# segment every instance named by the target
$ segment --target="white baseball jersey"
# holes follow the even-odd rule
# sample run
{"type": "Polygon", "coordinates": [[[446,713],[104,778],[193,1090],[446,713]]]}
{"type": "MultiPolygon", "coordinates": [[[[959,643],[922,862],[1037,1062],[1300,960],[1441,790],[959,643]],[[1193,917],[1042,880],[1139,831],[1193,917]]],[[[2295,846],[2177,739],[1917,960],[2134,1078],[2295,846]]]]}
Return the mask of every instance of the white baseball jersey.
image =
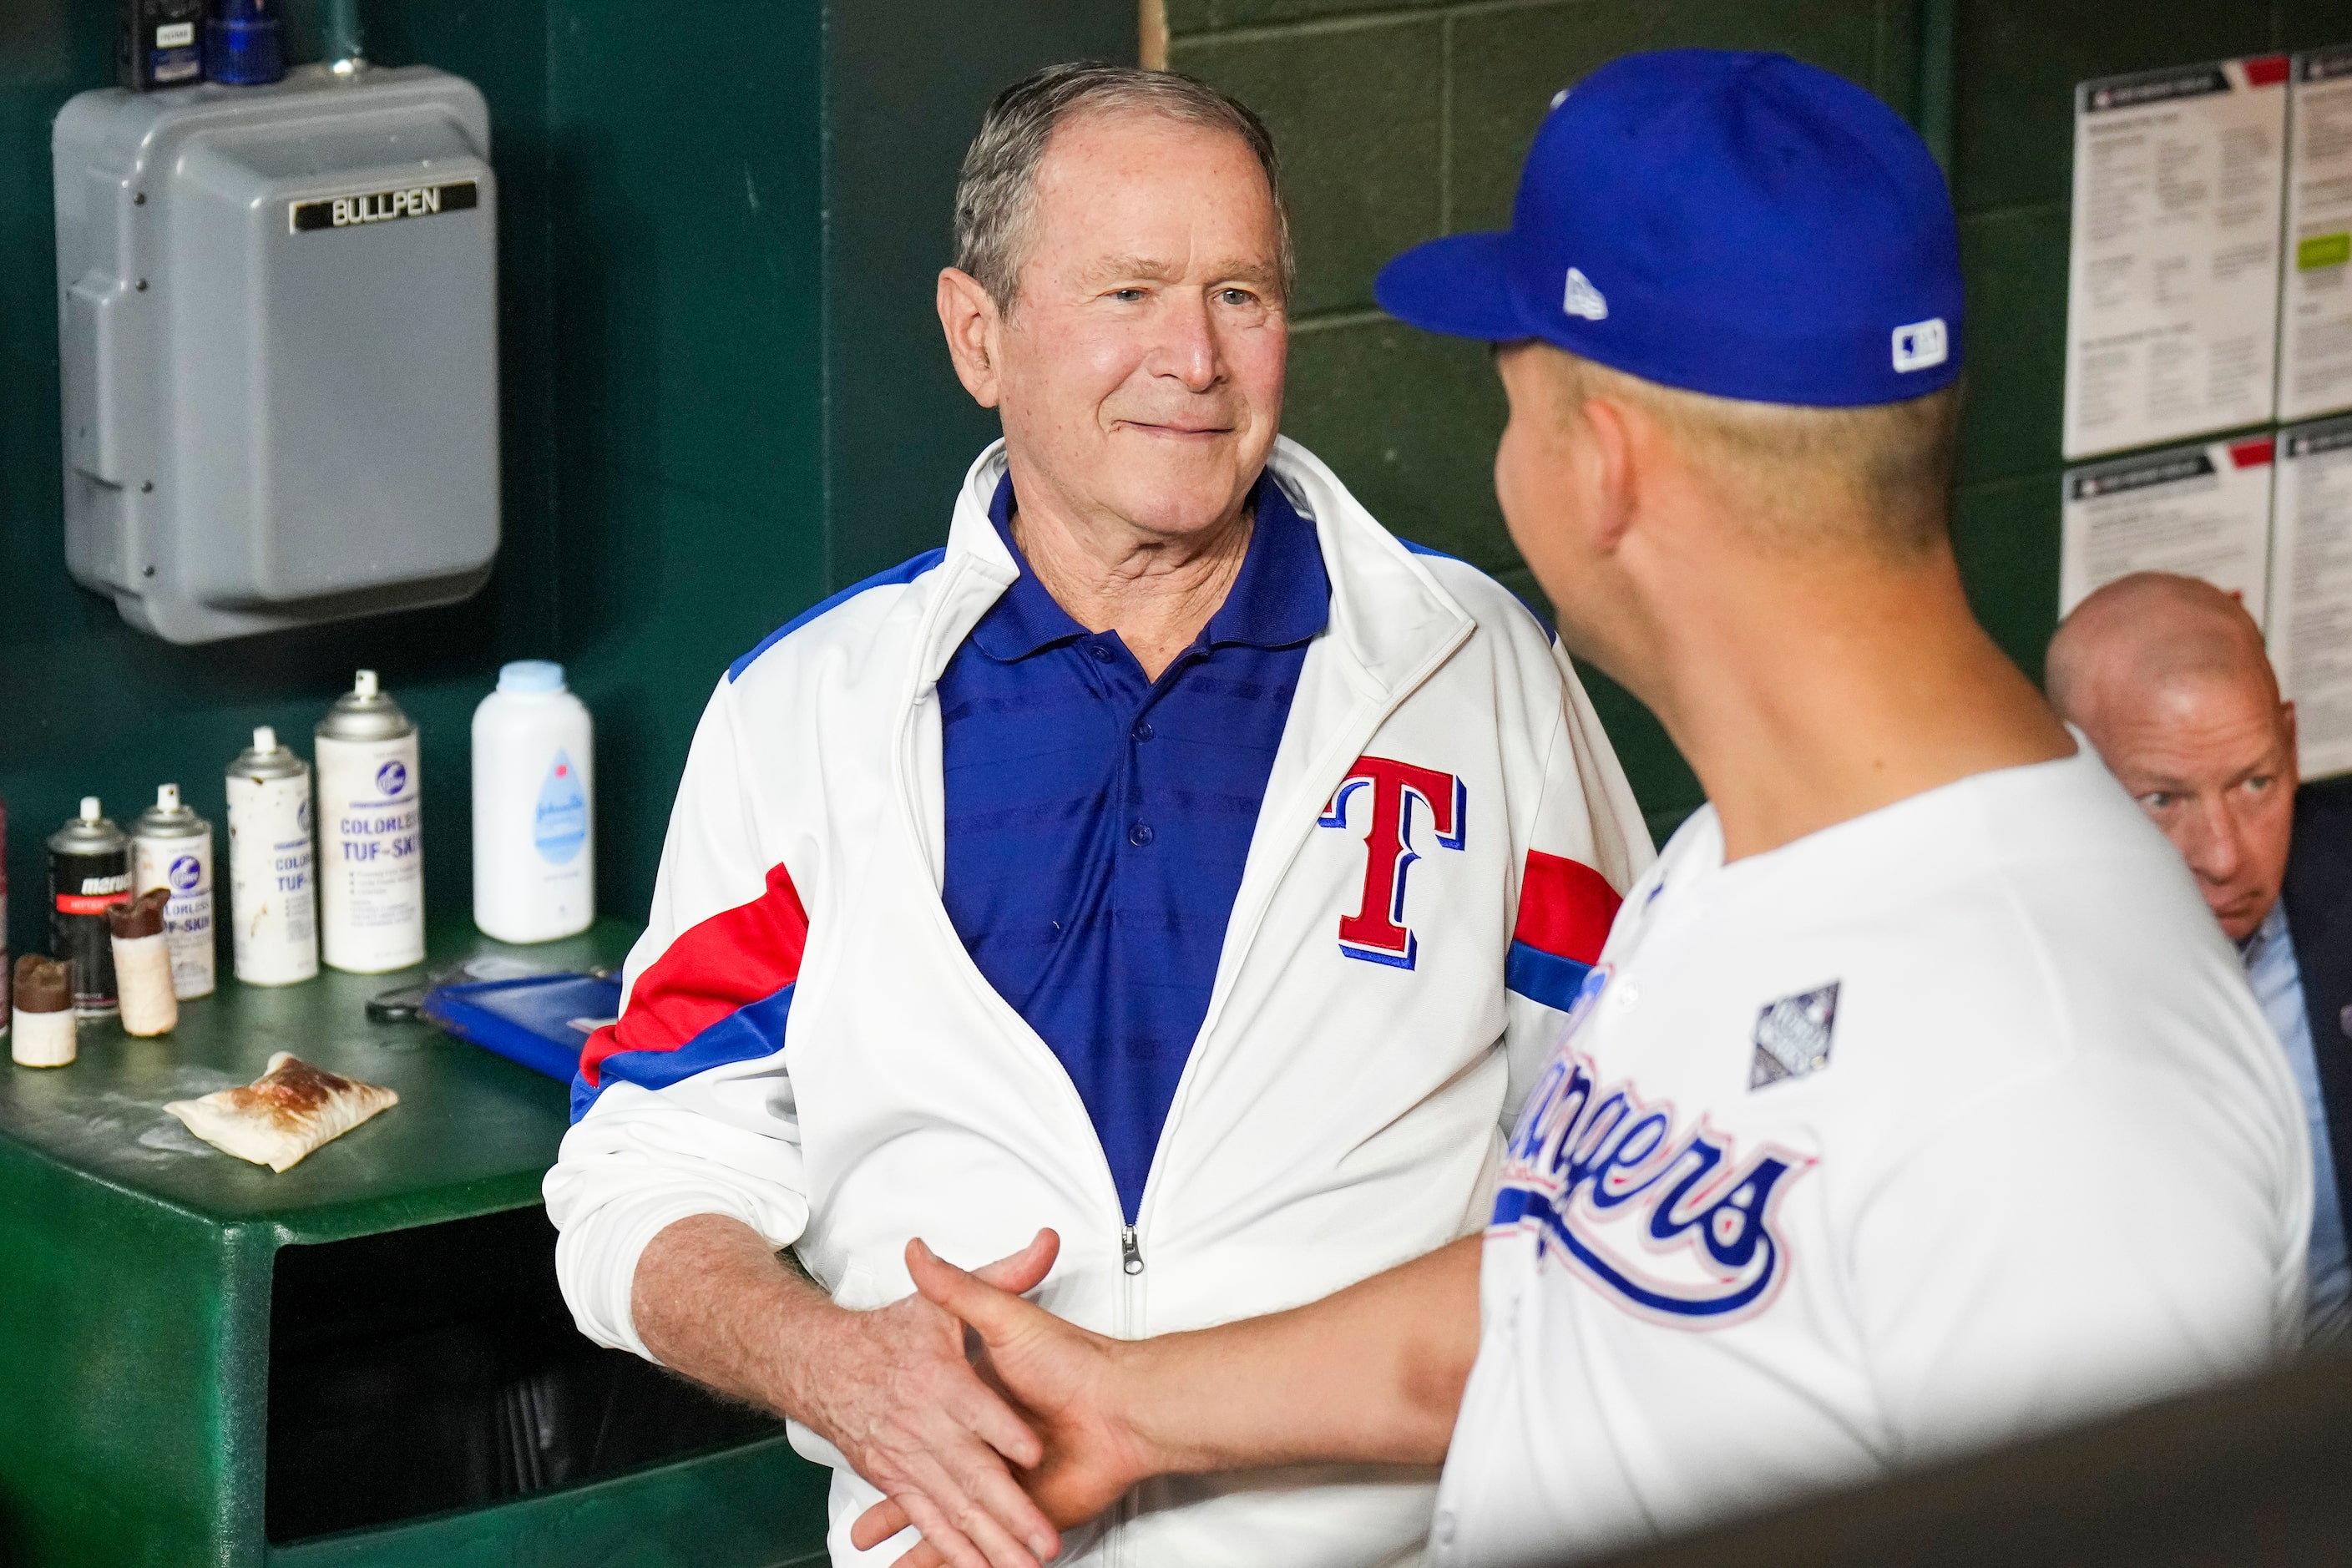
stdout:
{"type": "MultiPolygon", "coordinates": [[[[1269,469],[1317,534],[1329,583],[1328,622],[1306,652],[1227,925],[1211,1000],[1167,1115],[1131,1231],[1091,1118],[1059,1058],[976,969],[941,905],[945,812],[938,678],[1019,567],[986,514],[1005,462],[1000,446],[982,455],[958,497],[947,546],[837,596],[737,662],[709,703],[680,784],[646,933],[629,958],[623,1017],[588,1042],[572,1128],[545,1184],[562,1289],[585,1334],[643,1353],[629,1310],[638,1254],[659,1229],[687,1214],[732,1215],[797,1255],[844,1306],[870,1309],[910,1293],[902,1249],[912,1236],[971,1266],[1018,1248],[1043,1225],[1060,1231],[1062,1256],[1037,1299],[1083,1327],[1130,1337],[1202,1326],[1304,1303],[1476,1229],[1512,1116],[1651,847],[1630,792],[1582,691],[1538,620],[1497,584],[1463,563],[1412,552],[1383,531],[1311,454],[1283,441],[1269,469]]],[[[1339,1470],[1151,1482],[1079,1549],[1126,1564],[1370,1564],[1418,1548],[1430,1519],[1433,1479],[1339,1470]]],[[[843,1467],[833,1489],[835,1561],[854,1563],[847,1525],[878,1494],[843,1467]]],[[[804,1453],[840,1461],[797,1431],[804,1453]]]]}
{"type": "Polygon", "coordinates": [[[1791,1500],[1806,1491],[2024,1436],[2257,1369],[2297,1336],[2311,1198],[2307,1142],[2292,1074],[2179,858],[2083,744],[2074,758],[1965,779],[1727,866],[1712,810],[1689,821],[1632,894],[1515,1134],[1482,1266],[1482,1342],[1442,1481],[1432,1556],[1442,1565],[1549,1563],[1791,1500]]]}

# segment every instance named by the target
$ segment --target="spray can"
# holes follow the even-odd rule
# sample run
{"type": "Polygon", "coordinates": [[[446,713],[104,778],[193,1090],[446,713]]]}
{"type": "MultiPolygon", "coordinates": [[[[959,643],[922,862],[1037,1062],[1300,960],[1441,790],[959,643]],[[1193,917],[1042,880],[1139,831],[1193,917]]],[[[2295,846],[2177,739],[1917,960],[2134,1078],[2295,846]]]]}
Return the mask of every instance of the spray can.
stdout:
{"type": "Polygon", "coordinates": [[[215,987],[215,939],[213,826],[182,803],[177,784],[160,785],[155,804],[132,823],[133,891],[142,895],[158,888],[168,889],[163,931],[170,957],[173,995],[183,1000],[210,995],[215,987]]]}
{"type": "Polygon", "coordinates": [[[417,729],[392,699],[380,690],[374,670],[359,670],[352,691],[338,700],[316,730],[321,868],[320,888],[324,960],[329,966],[352,973],[381,973],[416,965],[425,955],[417,729]]]}
{"type": "Polygon", "coordinates": [[[291,749],[281,745],[270,726],[255,730],[252,746],[231,763],[226,780],[234,965],[238,981],[277,986],[309,980],[319,972],[310,769],[291,749]]]}
{"type": "Polygon", "coordinates": [[[480,931],[505,942],[536,942],[569,936],[587,929],[594,918],[592,721],[585,706],[565,688],[562,665],[529,659],[502,666],[497,689],[479,704],[472,721],[474,916],[480,931]]]}
{"type": "Polygon", "coordinates": [[[121,0],[117,56],[118,82],[122,88],[142,92],[166,87],[192,84],[202,80],[205,0],[121,0]]]}
{"type": "Polygon", "coordinates": [[[79,1016],[110,1016],[119,1010],[107,910],[131,899],[130,843],[117,826],[103,816],[99,797],[83,797],[79,814],[47,838],[50,953],[69,965],[72,1007],[79,1016]]]}

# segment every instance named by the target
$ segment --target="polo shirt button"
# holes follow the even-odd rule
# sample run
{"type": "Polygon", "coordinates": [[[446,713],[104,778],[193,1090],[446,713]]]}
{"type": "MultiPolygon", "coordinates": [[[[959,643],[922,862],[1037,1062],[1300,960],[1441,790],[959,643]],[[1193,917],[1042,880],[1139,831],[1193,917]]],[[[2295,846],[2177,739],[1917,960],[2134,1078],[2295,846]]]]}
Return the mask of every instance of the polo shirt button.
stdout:
{"type": "Polygon", "coordinates": [[[1130,731],[1133,738],[1139,741],[1148,741],[1154,737],[1155,731],[1153,727],[1148,720],[1138,720],[1130,731]]]}
{"type": "Polygon", "coordinates": [[[1112,660],[1113,655],[1107,647],[1099,643],[1088,643],[1087,647],[1089,653],[1097,662],[1107,663],[1112,660]]]}
{"type": "Polygon", "coordinates": [[[1137,847],[1147,847],[1152,843],[1156,836],[1153,828],[1147,823],[1138,822],[1131,826],[1128,836],[1129,843],[1137,847]]]}

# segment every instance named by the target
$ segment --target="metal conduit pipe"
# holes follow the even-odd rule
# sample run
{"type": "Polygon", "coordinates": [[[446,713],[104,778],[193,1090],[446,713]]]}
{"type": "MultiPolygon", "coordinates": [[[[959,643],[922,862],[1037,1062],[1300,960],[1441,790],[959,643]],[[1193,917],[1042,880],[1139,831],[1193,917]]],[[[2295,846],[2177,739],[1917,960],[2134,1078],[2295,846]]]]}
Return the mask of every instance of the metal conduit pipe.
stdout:
{"type": "Polygon", "coordinates": [[[323,37],[326,65],[339,78],[352,78],[364,67],[363,33],[358,0],[327,0],[323,11],[323,37]]]}
{"type": "Polygon", "coordinates": [[[1916,117],[1918,132],[1946,173],[1948,181],[1953,177],[1953,145],[1955,109],[1958,0],[1919,0],[1919,44],[1916,117]]]}

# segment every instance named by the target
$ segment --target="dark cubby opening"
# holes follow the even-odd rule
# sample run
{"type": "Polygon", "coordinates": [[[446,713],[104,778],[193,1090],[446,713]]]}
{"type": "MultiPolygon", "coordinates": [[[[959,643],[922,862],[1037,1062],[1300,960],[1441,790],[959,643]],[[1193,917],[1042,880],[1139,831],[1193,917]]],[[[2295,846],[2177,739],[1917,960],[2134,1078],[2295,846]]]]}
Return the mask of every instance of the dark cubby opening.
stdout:
{"type": "Polygon", "coordinates": [[[780,1431],[773,1418],[725,1403],[626,1353],[596,1348],[577,1332],[555,1283],[552,1229],[541,1208],[532,1208],[332,1243],[288,1247],[277,1254],[271,1308],[265,1521],[268,1539],[280,1542],[486,1504],[780,1431]]]}

